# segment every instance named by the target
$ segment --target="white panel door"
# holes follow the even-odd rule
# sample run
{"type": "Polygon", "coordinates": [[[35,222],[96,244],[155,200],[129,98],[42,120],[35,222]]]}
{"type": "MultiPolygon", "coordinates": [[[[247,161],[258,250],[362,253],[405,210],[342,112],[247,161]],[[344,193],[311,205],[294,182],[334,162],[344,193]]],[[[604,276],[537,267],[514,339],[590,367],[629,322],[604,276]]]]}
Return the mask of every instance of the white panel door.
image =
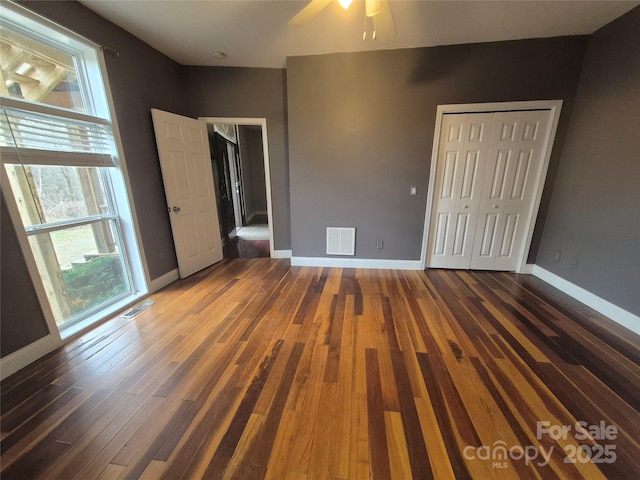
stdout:
{"type": "Polygon", "coordinates": [[[551,114],[549,110],[494,113],[495,117],[479,209],[470,269],[478,269],[512,271],[516,269],[525,241],[526,230],[533,204],[536,184],[542,167],[544,150],[551,114]]]}
{"type": "Polygon", "coordinates": [[[492,128],[493,113],[478,113],[476,114],[445,114],[443,117],[437,167],[429,246],[430,257],[429,268],[451,268],[468,269],[470,264],[482,189],[492,128]]]}
{"type": "Polygon", "coordinates": [[[178,263],[180,277],[184,278],[221,260],[223,257],[212,171],[211,160],[206,124],[202,121],[154,109],[152,114],[157,145],[178,263]]]}

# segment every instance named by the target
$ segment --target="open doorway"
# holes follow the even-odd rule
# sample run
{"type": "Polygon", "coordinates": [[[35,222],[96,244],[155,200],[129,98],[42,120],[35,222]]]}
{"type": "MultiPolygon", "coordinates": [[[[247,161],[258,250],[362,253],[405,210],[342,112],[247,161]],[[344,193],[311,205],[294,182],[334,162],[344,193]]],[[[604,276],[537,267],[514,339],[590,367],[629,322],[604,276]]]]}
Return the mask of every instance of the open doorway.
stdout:
{"type": "Polygon", "coordinates": [[[243,258],[270,257],[273,248],[268,167],[268,157],[266,153],[266,126],[261,123],[255,124],[236,123],[231,119],[216,119],[206,118],[208,133],[211,149],[214,183],[218,206],[218,214],[225,258],[243,258]]]}

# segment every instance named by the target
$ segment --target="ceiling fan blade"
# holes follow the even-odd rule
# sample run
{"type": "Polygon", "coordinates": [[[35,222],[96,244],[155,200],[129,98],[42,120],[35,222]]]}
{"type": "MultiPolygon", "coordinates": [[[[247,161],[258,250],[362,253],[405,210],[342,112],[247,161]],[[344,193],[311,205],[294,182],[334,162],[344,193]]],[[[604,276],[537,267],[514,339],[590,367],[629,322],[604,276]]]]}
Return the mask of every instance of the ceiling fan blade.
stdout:
{"type": "Polygon", "coordinates": [[[289,20],[288,25],[291,27],[297,27],[302,25],[310,20],[319,13],[319,12],[330,4],[332,0],[312,0],[309,4],[304,7],[299,13],[289,20]]]}
{"type": "Polygon", "coordinates": [[[393,38],[396,34],[396,30],[395,25],[388,0],[373,0],[381,4],[381,6],[377,14],[371,17],[373,22],[375,33],[376,31],[376,38],[382,40],[387,40],[393,38]]]}

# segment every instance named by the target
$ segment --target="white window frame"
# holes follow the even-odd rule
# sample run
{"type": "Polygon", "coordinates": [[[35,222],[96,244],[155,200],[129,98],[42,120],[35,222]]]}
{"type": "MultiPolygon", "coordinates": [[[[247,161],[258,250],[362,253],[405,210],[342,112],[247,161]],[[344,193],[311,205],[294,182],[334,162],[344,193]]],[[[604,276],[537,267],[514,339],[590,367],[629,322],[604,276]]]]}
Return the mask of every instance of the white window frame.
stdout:
{"type": "MultiPolygon", "coordinates": [[[[111,125],[117,156],[117,167],[108,169],[112,194],[119,220],[123,252],[127,257],[133,294],[68,327],[61,330],[55,321],[27,236],[4,166],[5,160],[2,161],[2,196],[7,205],[12,222],[49,330],[48,336],[2,359],[2,377],[9,375],[30,362],[56,348],[69,339],[111,317],[119,311],[137,302],[148,293],[149,276],[143,250],[120,136],[112,98],[102,48],[98,45],[18,5],[4,1],[1,6],[3,19],[21,16],[26,27],[20,27],[21,32],[28,31],[29,35],[46,44],[72,54],[76,60],[76,73],[82,90],[87,96],[82,98],[88,111],[84,113],[8,97],[0,96],[0,105],[43,113],[54,113],[59,116],[79,119],[90,117],[102,119],[111,125]]],[[[11,163],[11,159],[7,159],[5,163],[11,163]]]]}

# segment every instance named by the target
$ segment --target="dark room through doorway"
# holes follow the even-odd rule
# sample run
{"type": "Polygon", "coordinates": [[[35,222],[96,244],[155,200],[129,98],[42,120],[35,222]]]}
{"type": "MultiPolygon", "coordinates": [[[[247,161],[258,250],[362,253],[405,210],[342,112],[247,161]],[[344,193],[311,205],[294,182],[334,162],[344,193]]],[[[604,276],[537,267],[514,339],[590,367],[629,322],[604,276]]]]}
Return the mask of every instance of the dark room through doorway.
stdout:
{"type": "Polygon", "coordinates": [[[262,127],[258,125],[245,125],[225,123],[208,123],[207,127],[211,150],[214,183],[223,248],[224,258],[250,258],[270,256],[270,236],[262,127]]]}

